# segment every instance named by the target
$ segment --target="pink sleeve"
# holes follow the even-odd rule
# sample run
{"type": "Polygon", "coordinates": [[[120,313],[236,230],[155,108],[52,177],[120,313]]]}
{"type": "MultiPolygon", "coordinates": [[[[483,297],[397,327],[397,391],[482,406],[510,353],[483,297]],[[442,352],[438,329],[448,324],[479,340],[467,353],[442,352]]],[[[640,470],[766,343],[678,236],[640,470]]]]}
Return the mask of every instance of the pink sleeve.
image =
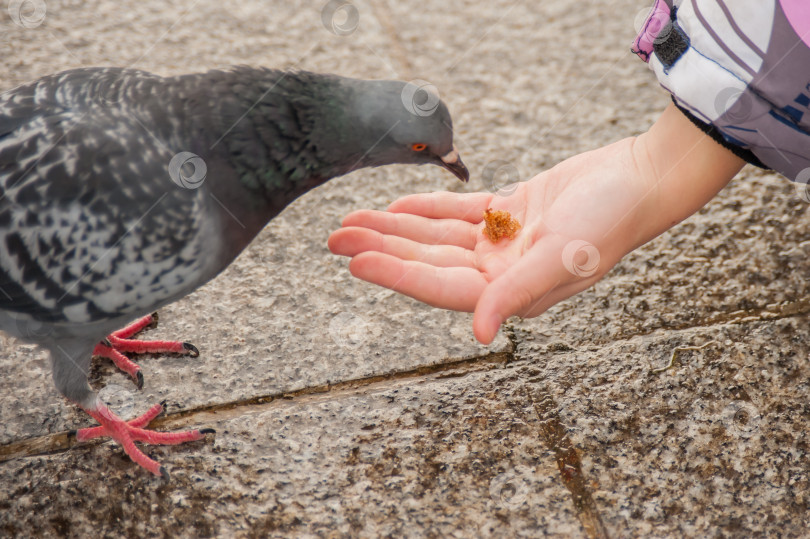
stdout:
{"type": "Polygon", "coordinates": [[[810,0],[656,0],[633,45],[633,51],[648,64],[662,86],[671,93],[675,102],[691,119],[719,142],[750,162],[769,167],[796,181],[810,183],[810,40],[810,0]]]}

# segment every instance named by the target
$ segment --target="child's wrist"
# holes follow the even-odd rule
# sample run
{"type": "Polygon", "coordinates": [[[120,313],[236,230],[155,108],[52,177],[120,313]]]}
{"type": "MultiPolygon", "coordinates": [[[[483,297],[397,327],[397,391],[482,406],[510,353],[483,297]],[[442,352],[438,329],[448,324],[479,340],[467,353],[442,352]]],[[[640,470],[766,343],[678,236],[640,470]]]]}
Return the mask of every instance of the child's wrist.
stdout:
{"type": "Polygon", "coordinates": [[[644,175],[649,189],[649,218],[656,220],[654,233],[647,241],[696,212],[712,199],[735,176],[745,162],[701,131],[673,105],[669,105],[662,115],[648,131],[638,137],[634,145],[634,154],[640,174],[644,175]]]}

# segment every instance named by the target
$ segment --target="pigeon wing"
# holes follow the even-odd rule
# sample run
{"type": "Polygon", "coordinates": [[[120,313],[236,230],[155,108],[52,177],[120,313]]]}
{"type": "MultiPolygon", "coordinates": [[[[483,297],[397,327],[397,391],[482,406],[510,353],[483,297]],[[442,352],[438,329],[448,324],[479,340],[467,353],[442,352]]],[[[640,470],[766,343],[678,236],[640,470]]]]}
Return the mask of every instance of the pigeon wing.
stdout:
{"type": "Polygon", "coordinates": [[[189,170],[188,158],[183,168],[176,164],[170,172],[170,164],[178,153],[150,131],[136,115],[121,107],[93,106],[74,110],[61,106],[44,106],[34,98],[37,90],[32,90],[27,100],[19,93],[0,97],[0,308],[44,322],[84,323],[148,311],[190,292],[208,277],[208,255],[217,248],[216,222],[204,180],[184,186],[182,179],[194,180],[200,169],[189,170]]]}

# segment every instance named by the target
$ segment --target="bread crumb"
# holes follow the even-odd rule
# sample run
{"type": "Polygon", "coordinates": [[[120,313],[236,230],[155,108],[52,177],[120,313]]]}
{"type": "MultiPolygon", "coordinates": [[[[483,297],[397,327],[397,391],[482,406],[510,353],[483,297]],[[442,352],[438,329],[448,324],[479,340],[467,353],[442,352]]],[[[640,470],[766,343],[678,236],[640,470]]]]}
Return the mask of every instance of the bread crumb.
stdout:
{"type": "Polygon", "coordinates": [[[508,211],[502,210],[497,210],[485,209],[483,216],[485,223],[484,233],[493,243],[497,243],[501,238],[506,237],[509,239],[513,239],[515,235],[521,227],[521,224],[515,219],[511,215],[508,211]]]}

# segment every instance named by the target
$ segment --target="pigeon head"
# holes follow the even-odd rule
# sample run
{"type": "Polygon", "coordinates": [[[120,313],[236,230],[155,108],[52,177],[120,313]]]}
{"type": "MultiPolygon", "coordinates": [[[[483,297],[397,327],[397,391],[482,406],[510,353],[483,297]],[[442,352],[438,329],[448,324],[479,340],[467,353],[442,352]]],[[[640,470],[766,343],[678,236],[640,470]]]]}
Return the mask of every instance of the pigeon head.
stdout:
{"type": "MultiPolygon", "coordinates": [[[[209,146],[222,157],[201,155],[209,164],[224,158],[237,173],[241,186],[251,193],[249,203],[269,203],[272,208],[282,208],[299,196],[331,179],[365,167],[374,167],[392,164],[433,164],[446,169],[464,182],[468,181],[469,173],[453,143],[453,123],[447,107],[428,84],[387,80],[366,80],[302,71],[280,71],[239,66],[227,70],[209,72],[207,105],[193,114],[204,124],[198,131],[222,133],[221,142],[214,140],[209,146]],[[217,111],[215,129],[205,128],[212,109],[217,111]]],[[[196,78],[188,78],[189,94],[193,95],[202,84],[196,78]]],[[[240,196],[226,191],[222,197],[240,196]]],[[[188,100],[194,106],[199,100],[188,100]]]]}
{"type": "Polygon", "coordinates": [[[347,135],[353,137],[363,152],[355,168],[393,164],[432,164],[443,167],[465,182],[469,180],[469,172],[461,160],[453,141],[452,121],[447,107],[435,93],[431,92],[428,85],[421,86],[413,82],[389,81],[366,81],[347,79],[351,89],[349,93],[348,115],[353,121],[347,135]]]}

